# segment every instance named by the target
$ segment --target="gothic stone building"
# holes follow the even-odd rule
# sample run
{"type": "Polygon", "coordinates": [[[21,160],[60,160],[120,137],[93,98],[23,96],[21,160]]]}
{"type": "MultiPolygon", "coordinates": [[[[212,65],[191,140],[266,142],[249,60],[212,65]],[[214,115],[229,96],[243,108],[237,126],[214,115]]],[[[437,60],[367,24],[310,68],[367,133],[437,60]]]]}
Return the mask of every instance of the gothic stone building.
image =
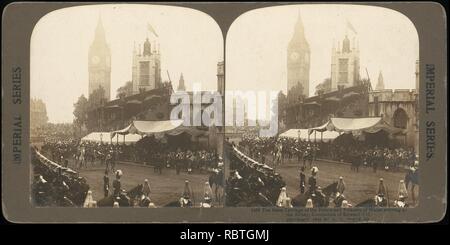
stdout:
{"type": "Polygon", "coordinates": [[[416,150],[418,150],[418,137],[419,133],[418,116],[418,95],[415,90],[401,89],[394,90],[388,89],[370,92],[369,97],[369,116],[376,116],[381,117],[392,126],[403,129],[407,132],[393,136],[400,143],[412,147],[416,150]]]}

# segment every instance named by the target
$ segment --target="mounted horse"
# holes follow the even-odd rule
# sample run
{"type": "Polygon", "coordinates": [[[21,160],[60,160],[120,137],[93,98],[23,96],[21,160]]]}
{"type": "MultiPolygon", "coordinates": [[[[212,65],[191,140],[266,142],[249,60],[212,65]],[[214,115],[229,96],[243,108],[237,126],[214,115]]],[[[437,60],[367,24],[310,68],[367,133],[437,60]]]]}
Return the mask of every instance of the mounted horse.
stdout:
{"type": "Polygon", "coordinates": [[[337,192],[337,188],[338,182],[334,182],[324,188],[323,188],[321,192],[324,195],[313,195],[310,190],[306,191],[304,194],[300,194],[296,196],[292,199],[292,205],[295,207],[305,207],[308,199],[311,198],[314,204],[315,204],[314,207],[328,207],[330,202],[330,200],[337,192]]]}
{"type": "MultiPolygon", "coordinates": [[[[148,198],[142,198],[143,194],[144,196],[143,190],[143,186],[144,185],[140,184],[139,185],[128,191],[122,191],[119,195],[117,199],[118,203],[119,203],[119,207],[128,207],[138,205],[136,206],[141,206],[150,201],[146,199],[148,198]]],[[[109,195],[109,196],[102,199],[97,202],[97,206],[100,207],[112,207],[115,201],[114,199],[115,199],[114,195],[109,195]]]]}
{"type": "Polygon", "coordinates": [[[386,197],[377,195],[373,198],[370,198],[357,204],[355,207],[388,207],[388,200],[386,197]]]}

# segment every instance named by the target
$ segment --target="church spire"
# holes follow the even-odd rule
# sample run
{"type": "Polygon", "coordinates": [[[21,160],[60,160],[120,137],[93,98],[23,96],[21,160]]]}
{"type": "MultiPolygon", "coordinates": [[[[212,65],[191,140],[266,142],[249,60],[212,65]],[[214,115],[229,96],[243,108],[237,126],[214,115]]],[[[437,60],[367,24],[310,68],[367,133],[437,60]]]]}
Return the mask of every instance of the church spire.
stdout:
{"type": "Polygon", "coordinates": [[[178,86],[177,91],[184,91],[186,90],[185,86],[184,81],[183,73],[181,73],[178,86]]]}
{"type": "Polygon", "coordinates": [[[384,90],[385,88],[383,76],[381,71],[380,70],[378,78],[378,82],[376,86],[376,90],[384,90]]]}

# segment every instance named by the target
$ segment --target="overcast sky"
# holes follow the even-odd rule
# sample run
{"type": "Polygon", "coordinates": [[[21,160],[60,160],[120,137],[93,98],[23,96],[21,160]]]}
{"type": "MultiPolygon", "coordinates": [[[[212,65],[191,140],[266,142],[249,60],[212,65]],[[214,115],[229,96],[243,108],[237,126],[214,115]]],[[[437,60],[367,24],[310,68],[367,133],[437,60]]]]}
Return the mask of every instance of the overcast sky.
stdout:
{"type": "Polygon", "coordinates": [[[215,90],[217,86],[216,68],[217,62],[223,60],[223,38],[219,27],[213,19],[200,11],[179,7],[141,5],[101,5],[66,8],[52,12],[43,17],[36,25],[31,38],[31,97],[43,99],[46,104],[49,122],[73,122],[73,105],[81,94],[88,95],[88,49],[94,38],[94,33],[100,14],[105,29],[106,39],[111,51],[111,98],[115,98],[117,88],[131,80],[131,72],[133,43],[142,44],[147,36],[152,42],[156,39],[147,29],[147,23],[151,24],[159,36],[157,40],[160,44],[161,58],[161,72],[163,81],[168,80],[167,75],[168,69],[174,87],[178,86],[178,81],[182,71],[187,89],[192,89],[192,83],[197,82],[202,84],[202,89],[215,90]]]}
{"type": "Polygon", "coordinates": [[[341,42],[347,32],[352,43],[354,37],[359,42],[360,54],[360,72],[362,79],[367,77],[365,69],[367,68],[374,89],[381,69],[386,88],[403,89],[415,87],[415,62],[419,56],[419,48],[417,32],[411,21],[401,13],[386,8],[366,6],[346,5],[313,5],[294,5],[264,8],[247,12],[236,19],[227,34],[226,59],[226,88],[231,90],[240,89],[281,90],[286,91],[287,81],[287,67],[286,60],[287,46],[293,34],[299,11],[304,24],[306,38],[309,43],[311,52],[310,65],[310,95],[314,95],[316,85],[320,83],[331,75],[331,53],[333,42],[341,42]],[[347,19],[356,30],[356,34],[347,28],[347,19]]]}

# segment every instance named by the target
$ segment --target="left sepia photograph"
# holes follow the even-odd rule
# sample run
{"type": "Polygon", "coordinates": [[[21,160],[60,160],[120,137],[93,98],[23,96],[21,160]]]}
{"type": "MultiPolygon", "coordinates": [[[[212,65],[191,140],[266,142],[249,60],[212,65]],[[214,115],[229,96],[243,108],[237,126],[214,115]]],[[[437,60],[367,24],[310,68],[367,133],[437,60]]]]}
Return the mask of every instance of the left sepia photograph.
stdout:
{"type": "Polygon", "coordinates": [[[138,207],[149,208],[172,207],[223,207],[224,193],[223,135],[221,125],[221,111],[216,110],[216,106],[221,104],[224,86],[223,35],[215,20],[205,13],[188,8],[157,5],[123,4],[72,7],[53,11],[41,18],[33,30],[30,47],[30,99],[30,141],[32,154],[30,178],[31,192],[30,202],[36,207],[138,207]]]}

